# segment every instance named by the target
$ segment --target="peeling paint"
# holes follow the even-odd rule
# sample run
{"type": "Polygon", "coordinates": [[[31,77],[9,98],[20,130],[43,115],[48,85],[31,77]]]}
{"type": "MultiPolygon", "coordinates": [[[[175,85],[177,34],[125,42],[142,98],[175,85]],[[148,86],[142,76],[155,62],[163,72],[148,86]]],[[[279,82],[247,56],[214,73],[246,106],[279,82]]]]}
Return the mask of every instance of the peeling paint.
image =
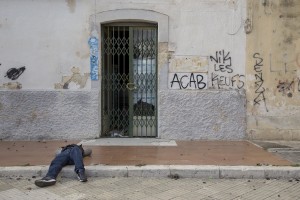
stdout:
{"type": "Polygon", "coordinates": [[[263,1],[248,0],[249,9],[248,14],[253,23],[253,29],[247,36],[247,59],[246,69],[247,79],[246,83],[247,87],[247,101],[252,103],[247,104],[248,117],[247,125],[248,133],[254,132],[253,139],[272,137],[272,138],[281,137],[285,137],[286,129],[291,129],[300,136],[300,130],[298,124],[300,113],[300,105],[299,101],[300,95],[300,56],[299,58],[300,26],[300,3],[295,0],[261,0],[263,1]],[[254,115],[257,119],[257,125],[255,126],[250,121],[254,115]],[[285,122],[288,116],[289,121],[288,126],[285,122]],[[254,81],[252,76],[257,76],[254,81]],[[251,10],[250,7],[256,8],[251,10]]]}
{"type": "Polygon", "coordinates": [[[169,72],[208,72],[208,61],[207,57],[193,56],[177,56],[169,60],[170,64],[169,65],[169,72]]]}
{"type": "Polygon", "coordinates": [[[81,75],[80,73],[80,69],[77,67],[73,67],[71,70],[72,73],[74,73],[70,76],[63,76],[62,78],[62,82],[60,83],[56,83],[55,85],[55,89],[82,89],[85,87],[87,80],[89,76],[89,73],[84,73],[84,75],[81,75]]]}
{"type": "Polygon", "coordinates": [[[10,89],[12,90],[17,89],[22,89],[22,84],[18,82],[7,82],[9,83],[4,83],[1,87],[0,85],[0,89],[10,89]]]}

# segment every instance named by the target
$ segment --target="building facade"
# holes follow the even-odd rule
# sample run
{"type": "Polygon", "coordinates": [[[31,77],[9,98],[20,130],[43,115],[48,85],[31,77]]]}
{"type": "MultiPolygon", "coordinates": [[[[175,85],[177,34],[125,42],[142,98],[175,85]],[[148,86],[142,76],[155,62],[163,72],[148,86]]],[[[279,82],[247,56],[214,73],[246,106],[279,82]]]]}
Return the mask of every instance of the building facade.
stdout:
{"type": "Polygon", "coordinates": [[[247,0],[167,0],[163,1],[153,0],[109,0],[67,0],[63,1],[31,0],[18,1],[5,0],[0,2],[0,136],[2,140],[22,139],[31,140],[56,139],[89,139],[103,137],[152,137],[168,139],[195,140],[199,139],[208,140],[277,139],[300,140],[300,132],[297,121],[299,113],[298,93],[299,41],[299,2],[291,0],[247,0]]]}

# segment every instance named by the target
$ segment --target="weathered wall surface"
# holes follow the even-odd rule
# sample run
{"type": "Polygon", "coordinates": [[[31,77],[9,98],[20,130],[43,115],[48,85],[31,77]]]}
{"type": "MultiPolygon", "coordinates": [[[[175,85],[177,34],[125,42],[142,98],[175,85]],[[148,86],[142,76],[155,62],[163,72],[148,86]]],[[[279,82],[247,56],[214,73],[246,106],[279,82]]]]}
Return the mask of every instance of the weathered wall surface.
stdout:
{"type": "Polygon", "coordinates": [[[247,132],[250,138],[255,139],[275,139],[296,140],[300,140],[300,125],[299,121],[300,115],[300,90],[299,86],[300,48],[300,1],[294,0],[266,0],[262,1],[248,0],[248,20],[246,26],[248,31],[247,40],[247,65],[246,69],[247,79],[246,83],[247,87],[247,132]]]}
{"type": "Polygon", "coordinates": [[[98,106],[99,102],[98,93],[100,92],[95,90],[91,91],[21,91],[0,91],[0,127],[1,139],[6,140],[12,140],[16,139],[21,140],[32,140],[55,139],[73,139],[94,138],[99,136],[99,115],[98,106]]]}
{"type": "Polygon", "coordinates": [[[18,1],[2,0],[0,4],[0,127],[0,139],[48,139],[71,138],[78,139],[99,137],[99,91],[91,91],[90,67],[90,51],[88,42],[90,35],[90,18],[92,6],[89,1],[82,1],[70,0],[62,1],[30,0],[18,1]]]}
{"type": "Polygon", "coordinates": [[[11,138],[26,138],[30,139],[55,138],[92,138],[99,135],[101,122],[99,106],[101,98],[95,90],[101,94],[100,87],[101,76],[97,77],[98,71],[93,72],[98,64],[93,56],[101,53],[101,49],[97,52],[97,43],[88,43],[91,36],[100,38],[101,32],[101,23],[110,22],[113,17],[117,21],[136,21],[140,18],[154,23],[158,22],[168,26],[158,26],[158,128],[158,137],[178,139],[241,139],[245,137],[246,121],[244,88],[245,90],[246,36],[244,30],[244,20],[246,16],[246,2],[242,0],[169,0],[165,1],[155,0],[96,0],[92,1],[72,0],[59,1],[33,0],[15,1],[5,0],[0,2],[0,66],[1,114],[6,117],[1,118],[1,133],[4,139],[11,138]],[[53,100],[55,104],[53,113],[48,110],[53,100]],[[174,108],[180,108],[176,114],[172,115],[174,108]],[[83,94],[87,95],[87,102],[83,101],[83,94]],[[11,105],[9,99],[16,103],[17,107],[11,105]],[[43,120],[54,123],[52,130],[50,124],[43,120]],[[11,112],[17,108],[21,111],[11,112]],[[118,19],[118,13],[123,15],[118,19]],[[20,101],[25,96],[26,101],[20,101]],[[81,108],[86,109],[81,114],[81,108]],[[98,99],[97,109],[95,103],[98,99]],[[60,117],[59,112],[63,113],[60,117]]]}
{"type": "Polygon", "coordinates": [[[179,96],[175,90],[165,90],[160,93],[161,99],[161,106],[165,108],[160,113],[159,127],[161,128],[161,138],[166,138],[186,140],[200,139],[205,140],[240,140],[245,139],[245,129],[246,125],[245,116],[246,107],[245,102],[245,95],[242,90],[231,90],[225,91],[219,90],[201,91],[197,90],[197,92],[185,91],[181,91],[179,96]]]}
{"type": "MultiPolygon", "coordinates": [[[[246,6],[245,1],[238,1],[214,0],[210,1],[198,0],[172,0],[168,1],[148,0],[143,1],[111,0],[108,5],[106,1],[97,1],[96,9],[101,19],[108,18],[108,22],[116,20],[121,9],[128,9],[128,19],[133,16],[137,18],[131,11],[150,10],[168,16],[167,40],[161,40],[160,31],[162,27],[158,26],[159,32],[158,43],[158,136],[162,138],[183,139],[240,139],[245,138],[246,120],[245,104],[246,98],[242,91],[245,86],[245,44],[246,39],[243,25],[246,12],[246,6]],[[115,9],[116,15],[112,14],[115,9]],[[223,110],[219,114],[218,110],[223,110]],[[109,14],[105,15],[108,10],[109,14]]],[[[139,17],[143,19],[147,13],[139,17]]]]}
{"type": "MultiPolygon", "coordinates": [[[[0,63],[0,89],[6,89],[10,85],[17,82],[22,89],[54,89],[56,83],[62,82],[65,76],[72,76],[71,68],[78,68],[80,74],[90,73],[89,57],[90,53],[88,43],[90,32],[90,26],[89,21],[91,5],[85,1],[77,1],[73,0],[63,1],[44,1],[31,0],[17,1],[4,0],[0,2],[0,63]]],[[[90,78],[84,85],[84,89],[89,89],[91,84],[90,78]]],[[[77,88],[75,83],[73,88],[77,88]]]]}

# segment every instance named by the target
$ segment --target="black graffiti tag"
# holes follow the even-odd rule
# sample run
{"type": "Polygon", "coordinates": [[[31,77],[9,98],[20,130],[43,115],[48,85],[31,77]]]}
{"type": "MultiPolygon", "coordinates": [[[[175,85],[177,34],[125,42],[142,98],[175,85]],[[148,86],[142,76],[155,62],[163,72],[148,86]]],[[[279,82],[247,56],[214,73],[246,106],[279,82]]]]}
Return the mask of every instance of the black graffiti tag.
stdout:
{"type": "Polygon", "coordinates": [[[225,52],[224,50],[220,51],[216,51],[215,57],[211,56],[210,55],[210,60],[215,62],[214,67],[214,69],[217,73],[217,71],[231,73],[233,72],[232,65],[231,57],[229,56],[230,52],[226,53],[225,52]]]}
{"type": "Polygon", "coordinates": [[[4,77],[8,77],[9,79],[14,80],[18,79],[18,78],[25,70],[26,69],[24,65],[23,67],[17,68],[13,68],[9,69],[4,77]]]}
{"type": "Polygon", "coordinates": [[[281,92],[283,96],[287,94],[289,96],[287,97],[292,97],[292,95],[291,91],[293,90],[294,86],[294,81],[288,82],[290,81],[280,81],[279,79],[279,82],[277,86],[279,92],[281,92]]]}
{"type": "Polygon", "coordinates": [[[175,73],[171,82],[171,89],[173,86],[173,84],[178,84],[179,88],[181,89],[185,89],[189,87],[189,88],[198,89],[203,89],[206,87],[206,83],[204,81],[203,83],[204,79],[203,75],[199,74],[196,74],[192,73],[188,76],[189,75],[184,75],[180,77],[177,73],[175,73]]]}
{"type": "Polygon", "coordinates": [[[263,83],[264,83],[262,71],[263,63],[263,59],[261,58],[259,53],[255,53],[254,55],[253,53],[253,58],[257,59],[255,61],[254,69],[256,73],[255,76],[255,92],[256,96],[254,99],[254,105],[260,105],[261,100],[264,103],[267,113],[268,111],[266,104],[266,100],[264,92],[265,92],[265,88],[263,87],[263,83]]]}
{"type": "Polygon", "coordinates": [[[244,84],[244,80],[242,80],[246,77],[243,75],[241,75],[237,74],[231,77],[224,76],[213,73],[211,73],[211,78],[212,85],[213,87],[217,86],[218,89],[220,89],[224,86],[233,87],[237,87],[239,89],[243,88],[245,83],[244,84]]]}

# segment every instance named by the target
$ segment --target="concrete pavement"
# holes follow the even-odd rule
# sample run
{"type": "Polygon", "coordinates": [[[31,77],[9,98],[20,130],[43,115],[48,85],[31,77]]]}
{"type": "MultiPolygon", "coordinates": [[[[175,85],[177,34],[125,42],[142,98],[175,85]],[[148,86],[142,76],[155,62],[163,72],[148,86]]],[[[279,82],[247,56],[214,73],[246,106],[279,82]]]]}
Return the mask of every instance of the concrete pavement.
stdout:
{"type": "MultiPolygon", "coordinates": [[[[88,177],[169,177],[176,176],[182,178],[198,178],[221,179],[227,178],[230,179],[239,179],[243,178],[252,179],[257,179],[261,178],[270,179],[300,179],[300,167],[276,166],[236,166],[196,165],[157,165],[135,166],[112,166],[98,165],[96,166],[86,166],[86,173],[88,177]]],[[[0,177],[12,177],[16,178],[21,177],[41,177],[45,176],[48,168],[48,166],[39,166],[17,167],[0,167],[0,177]]],[[[73,166],[65,166],[60,174],[61,177],[76,178],[73,166]]]]}
{"type": "Polygon", "coordinates": [[[300,177],[299,156],[300,142],[258,141],[226,141],[169,141],[153,139],[147,140],[136,140],[108,139],[106,140],[74,141],[14,141],[8,142],[0,140],[0,200],[25,200],[46,199],[50,200],[79,199],[120,199],[163,200],[167,199],[178,200],[193,200],[197,199],[210,200],[243,199],[247,200],[260,199],[272,200],[276,199],[293,200],[300,199],[300,177]],[[73,170],[73,166],[65,166],[57,179],[57,183],[53,186],[39,189],[33,182],[45,175],[56,148],[62,146],[67,143],[81,143],[93,149],[92,157],[85,158],[86,171],[88,178],[88,183],[79,182],[73,170]]]}
{"type": "MultiPolygon", "coordinates": [[[[41,177],[45,175],[56,148],[62,146],[66,143],[81,143],[93,149],[93,153],[91,157],[85,159],[86,170],[89,177],[171,177],[173,176],[183,178],[207,178],[212,179],[237,178],[258,179],[262,178],[271,179],[300,179],[300,167],[298,167],[297,158],[299,158],[299,154],[290,154],[282,155],[280,149],[287,148],[297,150],[300,146],[300,142],[295,142],[282,144],[268,141],[249,142],[247,141],[170,141],[155,139],[134,139],[110,138],[104,139],[84,141],[38,141],[34,142],[22,141],[13,141],[9,142],[1,141],[0,151],[1,162],[0,173],[0,177],[29,177],[41,177]],[[275,147],[277,151],[272,151],[275,147]]],[[[62,170],[61,177],[74,178],[73,166],[67,166],[62,170]]]]}
{"type": "Polygon", "coordinates": [[[90,177],[87,183],[82,183],[76,180],[68,178],[59,178],[57,183],[53,186],[44,188],[39,188],[34,185],[35,178],[17,178],[0,178],[0,200],[39,200],[43,199],[52,200],[78,200],[99,199],[104,200],[108,199],[121,200],[127,199],[134,200],[200,200],[226,200],[233,199],[252,200],[256,199],[263,200],[274,200],[278,199],[287,200],[297,200],[300,196],[300,185],[299,181],[282,179],[278,180],[274,179],[219,179],[181,178],[177,179],[156,177],[140,178],[142,177],[90,177]]]}

